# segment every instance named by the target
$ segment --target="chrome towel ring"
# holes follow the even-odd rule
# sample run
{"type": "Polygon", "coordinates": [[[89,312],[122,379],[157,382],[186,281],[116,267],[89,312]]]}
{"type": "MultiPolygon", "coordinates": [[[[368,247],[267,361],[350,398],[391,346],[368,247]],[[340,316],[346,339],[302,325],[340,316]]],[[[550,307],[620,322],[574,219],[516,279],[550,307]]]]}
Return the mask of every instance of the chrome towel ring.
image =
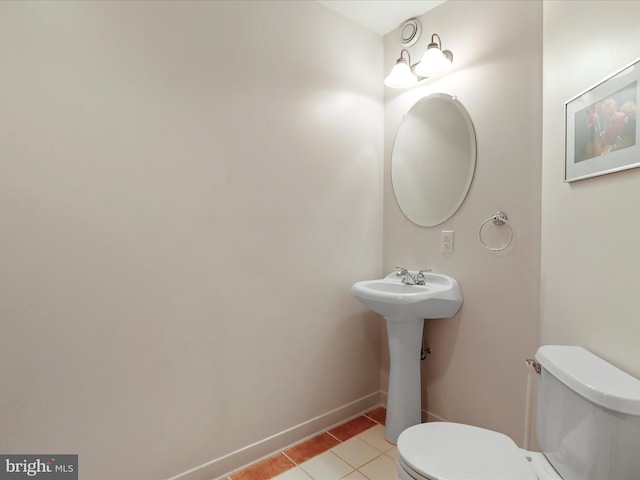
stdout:
{"type": "Polygon", "coordinates": [[[487,219],[480,225],[478,235],[479,235],[479,239],[484,248],[490,251],[495,251],[493,252],[501,251],[505,249],[511,244],[514,235],[513,228],[510,222],[508,221],[506,213],[499,211],[487,219]],[[509,229],[509,237],[505,244],[498,247],[493,247],[487,244],[483,239],[482,233],[485,226],[489,221],[492,221],[494,225],[499,226],[507,225],[509,229]]]}

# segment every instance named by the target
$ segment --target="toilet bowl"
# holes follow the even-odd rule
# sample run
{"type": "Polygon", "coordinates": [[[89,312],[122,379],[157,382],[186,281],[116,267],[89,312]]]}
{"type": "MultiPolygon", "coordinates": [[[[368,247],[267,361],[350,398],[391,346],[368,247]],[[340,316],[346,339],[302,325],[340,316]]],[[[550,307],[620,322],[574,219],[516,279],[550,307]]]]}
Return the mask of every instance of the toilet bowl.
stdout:
{"type": "Polygon", "coordinates": [[[477,427],[455,423],[441,422],[434,422],[414,426],[403,431],[399,437],[397,446],[399,455],[397,470],[398,480],[562,480],[542,454],[521,449],[508,437],[500,433],[477,427]]]}
{"type": "Polygon", "coordinates": [[[638,480],[640,469],[640,381],[581,347],[569,346],[543,346],[538,349],[533,363],[539,373],[537,408],[537,439],[542,453],[523,451],[506,435],[479,427],[447,422],[437,422],[415,425],[403,431],[397,441],[398,456],[397,471],[399,480],[638,480]]]}

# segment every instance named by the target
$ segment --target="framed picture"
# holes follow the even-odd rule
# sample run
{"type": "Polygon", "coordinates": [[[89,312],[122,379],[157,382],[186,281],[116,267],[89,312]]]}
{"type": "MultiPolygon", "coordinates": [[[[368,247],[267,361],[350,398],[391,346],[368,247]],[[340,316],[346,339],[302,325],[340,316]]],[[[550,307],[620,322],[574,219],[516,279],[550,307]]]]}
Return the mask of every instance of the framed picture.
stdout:
{"type": "Polygon", "coordinates": [[[637,120],[638,90],[640,83],[640,58],[632,63],[615,72],[600,82],[565,103],[565,183],[640,166],[640,133],[637,120]]]}

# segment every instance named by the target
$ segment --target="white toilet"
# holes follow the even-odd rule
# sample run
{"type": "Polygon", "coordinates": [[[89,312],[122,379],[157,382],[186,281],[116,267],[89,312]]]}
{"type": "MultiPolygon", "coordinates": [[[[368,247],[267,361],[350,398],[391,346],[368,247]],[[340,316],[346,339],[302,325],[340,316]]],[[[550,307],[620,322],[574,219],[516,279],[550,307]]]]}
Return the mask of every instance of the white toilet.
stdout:
{"type": "Polygon", "coordinates": [[[580,347],[570,346],[542,346],[534,356],[541,367],[537,407],[537,436],[542,453],[522,451],[510,438],[502,434],[473,426],[444,422],[433,422],[413,426],[401,432],[397,444],[399,456],[397,471],[399,480],[640,480],[640,381],[580,347]]]}

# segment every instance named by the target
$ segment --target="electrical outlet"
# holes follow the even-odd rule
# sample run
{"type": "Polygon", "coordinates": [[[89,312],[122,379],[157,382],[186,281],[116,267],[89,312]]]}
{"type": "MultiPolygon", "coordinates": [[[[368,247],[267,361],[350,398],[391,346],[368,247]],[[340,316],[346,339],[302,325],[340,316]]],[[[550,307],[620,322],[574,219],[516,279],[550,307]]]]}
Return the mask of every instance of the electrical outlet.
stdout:
{"type": "Polygon", "coordinates": [[[454,231],[441,231],[441,252],[446,253],[453,253],[453,239],[454,231]]]}

